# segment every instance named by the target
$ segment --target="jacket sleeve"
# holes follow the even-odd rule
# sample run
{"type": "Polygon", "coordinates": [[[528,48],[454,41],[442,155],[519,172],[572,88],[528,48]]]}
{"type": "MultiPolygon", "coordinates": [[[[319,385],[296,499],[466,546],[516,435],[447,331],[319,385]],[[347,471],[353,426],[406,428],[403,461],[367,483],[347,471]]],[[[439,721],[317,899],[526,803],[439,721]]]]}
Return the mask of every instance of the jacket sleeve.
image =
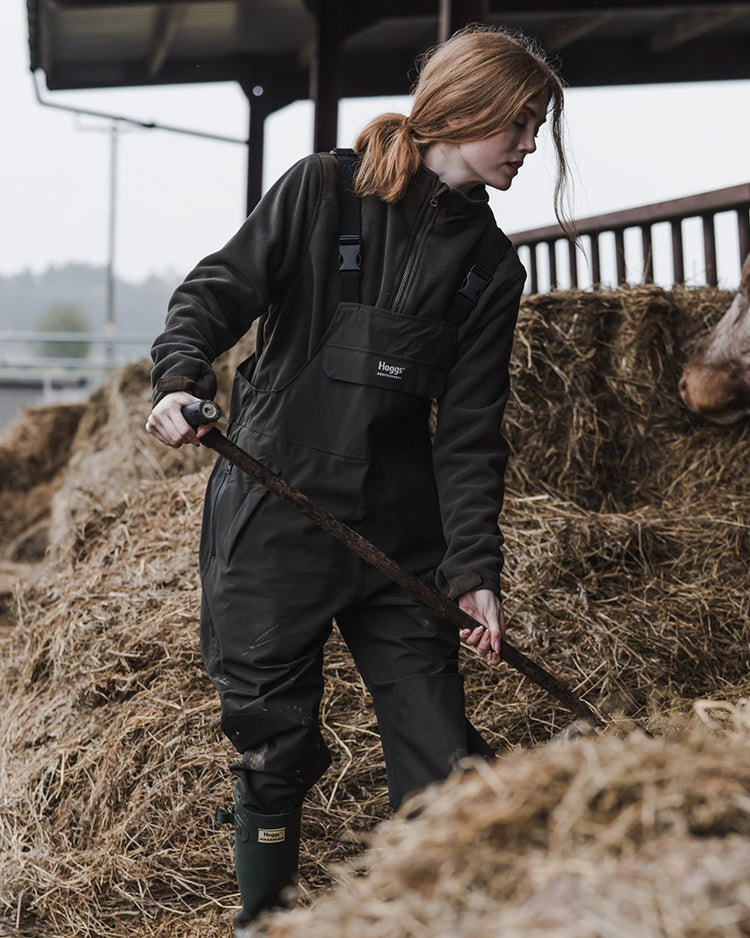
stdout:
{"type": "Polygon", "coordinates": [[[322,174],[318,158],[312,155],[291,168],[264,197],[239,230],[222,249],[200,261],[174,293],[170,302],[164,331],[154,341],[151,352],[154,365],[152,371],[154,405],[167,393],[185,389],[198,397],[213,398],[218,384],[211,364],[219,355],[234,345],[248,330],[254,321],[266,311],[271,300],[295,274],[296,258],[300,257],[312,229],[322,187],[322,174]]]}
{"type": "Polygon", "coordinates": [[[504,494],[504,475],[510,449],[501,432],[502,417],[509,393],[509,366],[513,337],[525,274],[514,251],[496,272],[492,284],[459,332],[458,355],[438,404],[437,426],[434,440],[433,460],[447,550],[437,572],[437,587],[453,599],[473,589],[487,588],[500,595],[500,573],[503,565],[502,536],[497,525],[504,494]]]}

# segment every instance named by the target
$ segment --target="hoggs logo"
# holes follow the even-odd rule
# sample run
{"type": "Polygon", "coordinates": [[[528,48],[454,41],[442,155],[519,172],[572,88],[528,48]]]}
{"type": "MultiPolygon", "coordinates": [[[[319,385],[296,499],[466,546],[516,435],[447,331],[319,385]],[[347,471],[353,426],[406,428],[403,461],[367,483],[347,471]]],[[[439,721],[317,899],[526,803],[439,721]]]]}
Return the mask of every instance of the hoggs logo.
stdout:
{"type": "Polygon", "coordinates": [[[382,360],[380,360],[378,364],[377,374],[381,377],[386,377],[401,380],[406,367],[390,364],[382,360]]]}

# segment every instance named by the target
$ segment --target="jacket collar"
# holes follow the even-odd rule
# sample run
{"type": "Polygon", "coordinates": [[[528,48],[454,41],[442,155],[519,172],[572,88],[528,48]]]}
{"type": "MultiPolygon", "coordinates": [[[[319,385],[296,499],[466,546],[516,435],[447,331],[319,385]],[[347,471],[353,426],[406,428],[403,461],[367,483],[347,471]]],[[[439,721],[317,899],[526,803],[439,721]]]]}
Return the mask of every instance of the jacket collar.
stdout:
{"type": "Polygon", "coordinates": [[[489,204],[489,196],[485,186],[481,185],[476,186],[467,194],[444,183],[434,171],[422,164],[410,184],[406,198],[415,210],[419,210],[425,201],[438,199],[439,221],[443,224],[469,223],[478,219],[486,220],[491,211],[489,204]]]}

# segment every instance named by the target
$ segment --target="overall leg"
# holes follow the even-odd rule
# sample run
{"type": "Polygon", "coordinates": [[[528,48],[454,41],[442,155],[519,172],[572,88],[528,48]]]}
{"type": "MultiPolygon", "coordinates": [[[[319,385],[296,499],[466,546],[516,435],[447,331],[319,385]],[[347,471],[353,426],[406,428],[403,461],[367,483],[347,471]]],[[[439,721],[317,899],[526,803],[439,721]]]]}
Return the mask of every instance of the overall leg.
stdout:
{"type": "Polygon", "coordinates": [[[323,741],[318,725],[318,710],[322,692],[322,648],[331,628],[330,620],[322,623],[297,615],[293,623],[278,615],[273,622],[251,610],[231,617],[228,609],[222,609],[221,626],[215,620],[215,598],[204,591],[201,618],[201,645],[208,672],[220,695],[222,729],[242,758],[230,767],[236,778],[237,800],[250,810],[274,814],[286,812],[296,807],[330,764],[330,755],[323,741]]]}
{"type": "MultiPolygon", "coordinates": [[[[261,497],[234,538],[218,539],[213,552],[202,551],[203,595],[201,622],[201,647],[206,667],[221,699],[222,727],[241,757],[230,769],[237,778],[234,811],[236,872],[243,905],[234,922],[236,938],[252,935],[254,920],[261,911],[279,905],[284,889],[291,884],[297,869],[300,832],[300,807],[305,794],[331,763],[318,726],[318,711],[322,690],[322,651],[331,628],[332,607],[325,602],[337,602],[325,572],[328,566],[341,570],[301,525],[301,520],[289,507],[261,497]]],[[[231,517],[249,510],[247,498],[231,517]]]]}
{"type": "Polygon", "coordinates": [[[310,627],[310,639],[300,634],[306,629],[278,631],[262,623],[260,630],[247,621],[240,640],[235,632],[230,642],[226,627],[218,634],[212,623],[209,602],[204,595],[202,623],[204,653],[222,702],[222,727],[242,756],[230,768],[236,779],[233,813],[236,878],[243,903],[233,920],[235,938],[248,938],[256,932],[253,924],[260,913],[282,904],[285,890],[293,884],[298,867],[302,801],[307,790],[327,769],[331,758],[318,729],[317,714],[322,688],[321,666],[322,644],[331,627],[310,627]]]}
{"type": "Polygon", "coordinates": [[[466,719],[463,684],[457,665],[459,640],[455,626],[404,596],[400,605],[371,605],[352,608],[336,619],[373,699],[387,768],[390,801],[396,809],[407,795],[447,776],[459,761],[468,755],[477,754],[489,759],[493,757],[492,750],[466,719]]]}

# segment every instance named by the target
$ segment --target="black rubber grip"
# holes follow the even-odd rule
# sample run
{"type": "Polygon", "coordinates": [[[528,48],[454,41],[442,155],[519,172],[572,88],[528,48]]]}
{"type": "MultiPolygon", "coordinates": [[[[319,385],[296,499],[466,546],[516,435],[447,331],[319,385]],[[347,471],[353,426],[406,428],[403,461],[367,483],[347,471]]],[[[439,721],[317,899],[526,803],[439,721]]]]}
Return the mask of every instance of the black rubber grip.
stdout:
{"type": "Polygon", "coordinates": [[[213,400],[201,400],[182,407],[183,418],[194,428],[214,422],[221,416],[221,409],[213,400]]]}

